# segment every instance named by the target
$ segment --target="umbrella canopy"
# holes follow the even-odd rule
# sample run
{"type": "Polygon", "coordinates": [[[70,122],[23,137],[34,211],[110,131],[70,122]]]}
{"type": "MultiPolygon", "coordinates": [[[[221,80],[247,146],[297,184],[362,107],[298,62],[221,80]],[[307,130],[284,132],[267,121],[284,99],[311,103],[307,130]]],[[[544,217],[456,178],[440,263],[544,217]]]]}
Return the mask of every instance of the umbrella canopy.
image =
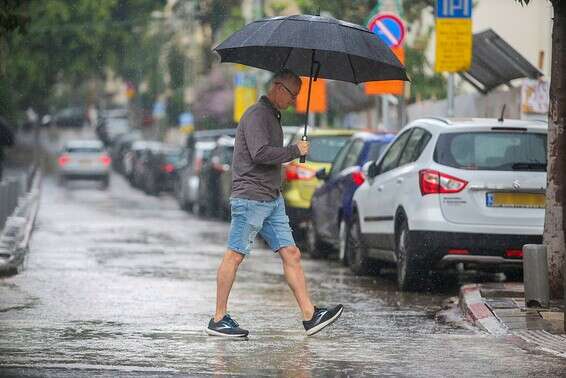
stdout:
{"type": "Polygon", "coordinates": [[[358,83],[370,81],[391,80],[408,80],[403,66],[381,39],[362,26],[328,17],[305,15],[293,15],[295,16],[269,18],[252,22],[239,31],[233,34],[214,49],[221,56],[221,62],[239,63],[275,72],[287,68],[301,76],[312,76],[314,63],[315,77],[358,83]]]}

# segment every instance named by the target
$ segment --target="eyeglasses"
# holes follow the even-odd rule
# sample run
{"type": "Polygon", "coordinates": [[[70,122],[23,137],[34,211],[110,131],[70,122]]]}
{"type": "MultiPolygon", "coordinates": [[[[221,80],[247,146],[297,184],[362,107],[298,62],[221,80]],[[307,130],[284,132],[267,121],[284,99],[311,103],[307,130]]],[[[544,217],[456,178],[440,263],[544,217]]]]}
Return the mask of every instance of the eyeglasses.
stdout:
{"type": "Polygon", "coordinates": [[[282,82],[275,82],[278,84],[282,85],[283,87],[289,94],[293,100],[297,100],[296,99],[299,93],[295,94],[282,82]]]}

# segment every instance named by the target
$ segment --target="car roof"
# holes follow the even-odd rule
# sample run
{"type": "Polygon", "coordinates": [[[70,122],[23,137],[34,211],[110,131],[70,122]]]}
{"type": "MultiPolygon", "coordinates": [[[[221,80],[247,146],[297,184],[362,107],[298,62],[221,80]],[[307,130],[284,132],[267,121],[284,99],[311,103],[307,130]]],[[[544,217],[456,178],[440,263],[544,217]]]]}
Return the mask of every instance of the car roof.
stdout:
{"type": "Polygon", "coordinates": [[[293,133],[298,131],[301,127],[302,126],[292,126],[284,125],[283,127],[282,125],[282,130],[286,133],[293,133]]]}
{"type": "Polygon", "coordinates": [[[231,137],[232,136],[222,135],[217,141],[217,145],[226,146],[232,146],[232,148],[235,144],[235,138],[231,137]]]}
{"type": "Polygon", "coordinates": [[[100,149],[104,148],[104,146],[102,142],[98,140],[70,140],[65,142],[64,146],[66,147],[64,148],[100,148],[100,149]]]}
{"type": "Polygon", "coordinates": [[[419,125],[427,125],[431,127],[436,131],[441,133],[455,131],[453,132],[466,131],[476,129],[490,129],[494,127],[503,128],[527,128],[533,131],[548,131],[548,125],[546,122],[521,120],[515,119],[506,119],[501,122],[495,118],[476,118],[472,117],[468,118],[452,118],[430,117],[428,118],[423,118],[412,121],[407,127],[411,127],[419,125]]]}
{"type": "Polygon", "coordinates": [[[150,149],[157,149],[160,147],[161,143],[156,141],[138,140],[132,144],[131,150],[140,150],[149,148],[150,149]]]}
{"type": "Polygon", "coordinates": [[[236,133],[236,128],[224,128],[226,129],[221,129],[201,130],[195,131],[194,135],[195,139],[220,136],[225,135],[235,135],[236,133]]]}
{"type": "Polygon", "coordinates": [[[358,132],[353,135],[353,137],[357,138],[362,139],[365,141],[372,141],[388,143],[392,141],[395,137],[397,135],[393,133],[376,133],[364,131],[360,132],[358,132]]]}
{"type": "MultiPolygon", "coordinates": [[[[322,129],[318,128],[314,129],[309,128],[308,134],[306,135],[311,136],[349,136],[354,135],[357,131],[358,130],[346,129],[322,129]]],[[[297,130],[297,135],[302,135],[303,131],[302,129],[298,131],[297,130]]]]}

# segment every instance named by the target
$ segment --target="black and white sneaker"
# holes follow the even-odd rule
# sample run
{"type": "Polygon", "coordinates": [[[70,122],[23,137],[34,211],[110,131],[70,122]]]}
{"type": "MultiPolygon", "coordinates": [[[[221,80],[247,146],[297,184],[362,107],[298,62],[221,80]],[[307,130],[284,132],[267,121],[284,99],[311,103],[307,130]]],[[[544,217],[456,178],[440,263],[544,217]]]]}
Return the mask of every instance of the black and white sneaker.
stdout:
{"type": "Polygon", "coordinates": [[[210,319],[208,326],[205,330],[207,334],[212,336],[231,337],[247,337],[249,331],[241,328],[240,328],[238,323],[230,317],[227,313],[220,321],[214,323],[214,318],[210,319]]]}
{"type": "Polygon", "coordinates": [[[330,309],[322,308],[317,308],[315,305],[314,311],[315,309],[312,319],[308,321],[303,321],[304,328],[305,328],[307,336],[311,336],[322,330],[322,329],[336,321],[341,315],[343,311],[343,305],[338,305],[330,309]]]}

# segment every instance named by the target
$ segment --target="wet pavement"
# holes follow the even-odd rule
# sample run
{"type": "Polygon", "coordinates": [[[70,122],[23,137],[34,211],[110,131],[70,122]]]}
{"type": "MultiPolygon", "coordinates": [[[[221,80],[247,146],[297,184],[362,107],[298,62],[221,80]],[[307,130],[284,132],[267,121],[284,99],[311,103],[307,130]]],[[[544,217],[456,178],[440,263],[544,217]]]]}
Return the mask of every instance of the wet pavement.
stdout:
{"type": "Polygon", "coordinates": [[[151,197],[133,189],[118,175],[114,175],[110,189],[104,192],[91,183],[73,183],[67,188],[57,187],[54,178],[47,178],[44,183],[40,210],[24,271],[14,277],[0,278],[0,376],[150,376],[221,375],[302,377],[329,376],[561,376],[566,369],[566,359],[527,349],[510,338],[490,336],[476,330],[438,322],[433,318],[445,299],[457,294],[458,286],[445,288],[434,294],[407,294],[397,292],[392,277],[357,277],[336,262],[305,259],[304,266],[312,296],[317,305],[345,304],[345,313],[335,325],[313,337],[305,337],[294,299],[284,280],[279,257],[259,244],[241,267],[230,301],[231,315],[251,333],[248,340],[227,340],[206,336],[202,331],[214,310],[216,269],[223,253],[228,223],[200,219],[180,210],[170,196],[151,197]]]}

